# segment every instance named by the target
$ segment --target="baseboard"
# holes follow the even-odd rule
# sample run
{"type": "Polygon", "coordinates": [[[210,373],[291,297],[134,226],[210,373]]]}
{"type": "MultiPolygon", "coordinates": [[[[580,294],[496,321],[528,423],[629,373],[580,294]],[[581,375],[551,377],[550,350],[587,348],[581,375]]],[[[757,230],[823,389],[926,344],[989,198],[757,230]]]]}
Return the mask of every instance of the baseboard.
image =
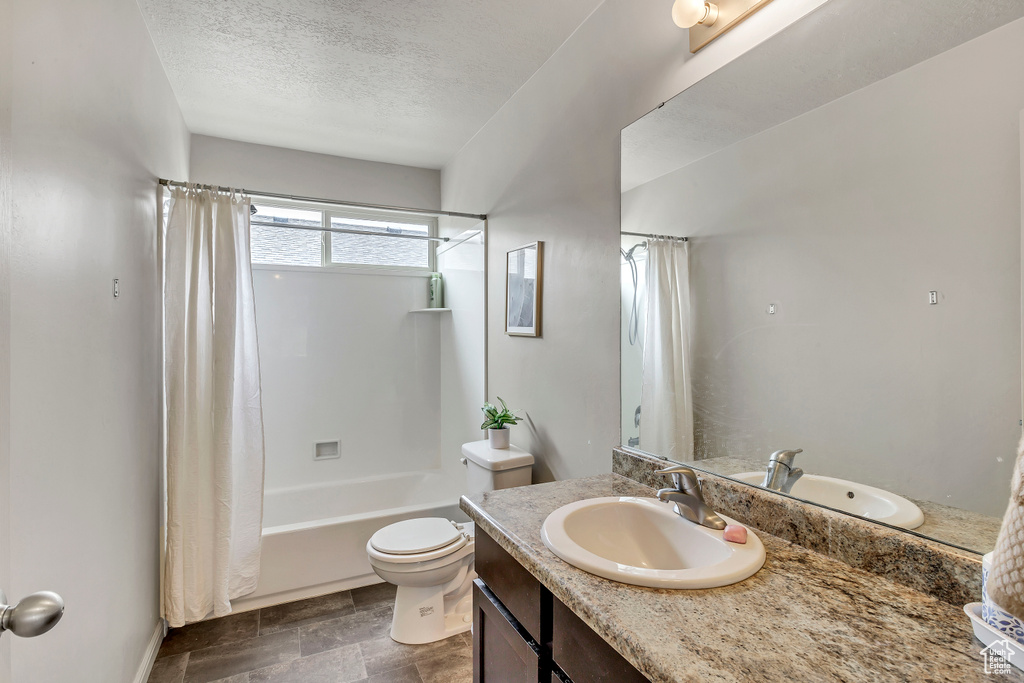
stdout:
{"type": "Polygon", "coordinates": [[[166,631],[164,619],[160,619],[157,623],[155,629],[146,649],[141,663],[132,683],[147,683],[157,655],[166,631]]]}
{"type": "Polygon", "coordinates": [[[287,591],[252,597],[246,597],[232,601],[232,613],[245,612],[295,601],[322,596],[337,592],[382,583],[381,579],[374,573],[370,573],[346,579],[287,591]]]}

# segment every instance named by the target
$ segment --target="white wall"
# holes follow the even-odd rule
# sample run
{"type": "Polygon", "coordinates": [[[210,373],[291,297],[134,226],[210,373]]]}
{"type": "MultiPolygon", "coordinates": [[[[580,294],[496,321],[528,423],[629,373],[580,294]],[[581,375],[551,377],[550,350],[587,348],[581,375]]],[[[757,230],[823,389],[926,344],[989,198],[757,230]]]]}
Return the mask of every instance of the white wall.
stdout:
{"type": "Polygon", "coordinates": [[[49,0],[15,1],[10,29],[14,57],[12,97],[14,231],[11,243],[10,296],[10,341],[10,406],[1,419],[10,423],[11,571],[3,586],[13,600],[40,589],[56,590],[66,599],[67,611],[61,623],[51,632],[37,639],[2,638],[10,649],[13,681],[107,683],[132,681],[158,622],[159,408],[159,295],[156,273],[156,177],[184,177],[188,169],[188,133],[134,0],[86,0],[72,3],[49,0]],[[121,297],[111,298],[111,279],[120,277],[121,297]]]}
{"type": "Polygon", "coordinates": [[[539,456],[534,481],[587,475],[610,470],[610,448],[619,443],[619,277],[617,252],[619,241],[619,132],[625,125],[824,2],[820,0],[795,0],[772,4],[695,56],[688,54],[687,34],[671,22],[669,1],[640,3],[627,0],[606,0],[442,171],[443,208],[488,214],[488,300],[490,311],[504,310],[505,253],[533,240],[545,240],[543,339],[505,337],[502,315],[488,316],[489,392],[528,412],[529,424],[513,429],[512,441],[539,456]]]}
{"type": "Polygon", "coordinates": [[[367,161],[228,140],[193,134],[191,146],[190,181],[238,187],[253,190],[355,202],[428,209],[440,209],[440,172],[436,170],[367,161]]]}
{"type": "Polygon", "coordinates": [[[440,317],[435,314],[414,314],[409,311],[427,306],[428,278],[318,271],[272,270],[258,266],[254,271],[266,445],[266,489],[271,490],[404,471],[439,468],[440,410],[439,394],[440,317]],[[313,441],[341,439],[341,459],[313,461],[313,441]]]}
{"type": "Polygon", "coordinates": [[[762,459],[778,448],[804,448],[804,468],[816,473],[854,479],[920,498],[1000,516],[1020,434],[1021,400],[1021,276],[1020,113],[1024,106],[1024,20],[1020,20],[630,191],[623,198],[623,227],[628,230],[680,231],[692,238],[693,360],[696,448],[704,458],[725,455],[762,459]],[[941,292],[938,306],[928,305],[929,290],[941,292]],[[779,305],[775,316],[765,314],[769,302],[779,305]]]}

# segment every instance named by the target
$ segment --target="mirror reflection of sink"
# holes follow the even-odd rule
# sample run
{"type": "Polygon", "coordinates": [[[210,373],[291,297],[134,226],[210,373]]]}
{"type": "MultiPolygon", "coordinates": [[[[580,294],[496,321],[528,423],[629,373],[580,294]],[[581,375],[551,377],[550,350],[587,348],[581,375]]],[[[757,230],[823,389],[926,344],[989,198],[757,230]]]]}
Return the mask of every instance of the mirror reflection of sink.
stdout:
{"type": "MultiPolygon", "coordinates": [[[[789,494],[794,497],[881,522],[908,529],[915,529],[924,523],[924,515],[917,505],[903,497],[884,490],[845,480],[817,475],[804,474],[795,484],[789,494]]],[[[759,485],[764,481],[765,472],[747,472],[727,476],[748,483],[759,485]]]]}
{"type": "MultiPolygon", "coordinates": [[[[682,518],[674,512],[673,505],[654,498],[622,497],[604,497],[575,502],[555,510],[545,520],[541,532],[542,541],[556,555],[568,563],[593,574],[624,583],[648,587],[678,589],[698,589],[719,587],[742,581],[757,572],[764,565],[765,553],[761,540],[749,528],[746,544],[735,544],[723,540],[723,533],[697,525],[682,518]]],[[[723,516],[730,525],[737,523],[723,516]]]]}

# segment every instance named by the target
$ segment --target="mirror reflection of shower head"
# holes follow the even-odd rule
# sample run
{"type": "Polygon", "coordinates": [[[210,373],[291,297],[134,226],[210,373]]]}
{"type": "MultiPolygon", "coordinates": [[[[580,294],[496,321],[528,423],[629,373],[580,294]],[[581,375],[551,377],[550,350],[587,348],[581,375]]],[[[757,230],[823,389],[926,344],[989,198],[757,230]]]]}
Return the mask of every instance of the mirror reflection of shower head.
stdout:
{"type": "Polygon", "coordinates": [[[639,247],[646,248],[647,242],[641,242],[634,245],[627,251],[620,247],[620,253],[630,268],[633,287],[633,298],[628,325],[628,338],[630,346],[635,346],[639,337],[638,285],[638,268],[633,253],[639,247]]]}

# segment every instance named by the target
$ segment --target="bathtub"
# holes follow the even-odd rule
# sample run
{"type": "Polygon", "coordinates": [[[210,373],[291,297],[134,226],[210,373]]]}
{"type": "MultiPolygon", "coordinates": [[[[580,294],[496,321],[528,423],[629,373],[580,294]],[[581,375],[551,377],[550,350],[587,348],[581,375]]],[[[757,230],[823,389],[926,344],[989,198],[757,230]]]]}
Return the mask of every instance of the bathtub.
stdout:
{"type": "Polygon", "coordinates": [[[402,473],[362,479],[265,491],[260,581],[254,593],[232,603],[237,612],[325,594],[380,582],[368,563],[365,547],[372,534],[388,524],[415,517],[437,516],[459,521],[469,521],[457,506],[464,481],[438,470],[402,473]]]}

